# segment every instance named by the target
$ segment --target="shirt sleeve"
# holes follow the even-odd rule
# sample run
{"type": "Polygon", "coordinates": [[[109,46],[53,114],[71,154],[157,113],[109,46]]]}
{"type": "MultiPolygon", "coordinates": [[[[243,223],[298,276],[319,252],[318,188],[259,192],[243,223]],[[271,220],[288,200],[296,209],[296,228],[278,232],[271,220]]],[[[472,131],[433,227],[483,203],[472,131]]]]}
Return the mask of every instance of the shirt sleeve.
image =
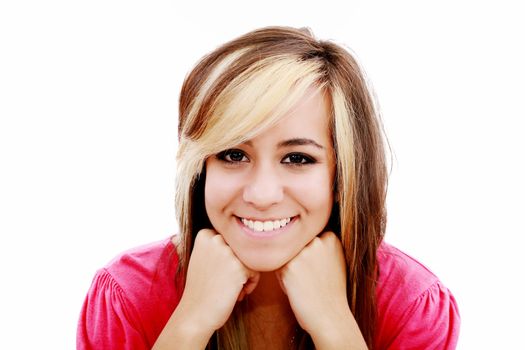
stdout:
{"type": "Polygon", "coordinates": [[[453,296],[447,288],[437,281],[417,298],[408,308],[404,314],[400,326],[399,331],[388,348],[389,350],[402,349],[410,349],[417,350],[421,349],[452,350],[456,348],[457,340],[459,335],[460,319],[459,311],[455,300],[453,296]]]}
{"type": "Polygon", "coordinates": [[[106,349],[139,350],[152,348],[147,343],[143,335],[138,317],[131,304],[126,298],[124,292],[106,269],[102,269],[97,272],[91,286],[82,308],[77,330],[77,350],[106,349]]]}

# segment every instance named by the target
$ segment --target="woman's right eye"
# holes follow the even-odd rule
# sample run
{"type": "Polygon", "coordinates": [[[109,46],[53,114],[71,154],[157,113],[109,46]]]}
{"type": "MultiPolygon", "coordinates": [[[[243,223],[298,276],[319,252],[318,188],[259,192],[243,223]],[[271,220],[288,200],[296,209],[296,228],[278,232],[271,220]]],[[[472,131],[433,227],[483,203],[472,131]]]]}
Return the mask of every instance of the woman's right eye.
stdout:
{"type": "Polygon", "coordinates": [[[236,149],[230,149],[221,152],[217,154],[217,158],[220,160],[231,163],[246,162],[248,161],[248,159],[244,153],[243,151],[236,149]]]}

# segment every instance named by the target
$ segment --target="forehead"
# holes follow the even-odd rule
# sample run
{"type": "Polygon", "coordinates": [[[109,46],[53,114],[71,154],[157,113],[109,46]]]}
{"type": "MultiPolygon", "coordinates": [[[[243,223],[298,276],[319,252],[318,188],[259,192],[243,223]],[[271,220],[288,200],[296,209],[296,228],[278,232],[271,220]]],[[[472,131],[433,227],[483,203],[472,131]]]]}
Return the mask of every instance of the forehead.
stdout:
{"type": "Polygon", "coordinates": [[[331,112],[329,96],[320,89],[309,88],[306,92],[288,112],[283,115],[275,125],[261,134],[261,136],[270,134],[283,139],[308,137],[313,139],[325,147],[329,147],[331,142],[330,125],[330,118],[331,112]]]}
{"type": "Polygon", "coordinates": [[[288,112],[283,117],[283,122],[291,120],[302,120],[304,124],[319,123],[324,124],[329,122],[330,110],[330,105],[328,96],[324,91],[310,87],[306,92],[288,112]]]}

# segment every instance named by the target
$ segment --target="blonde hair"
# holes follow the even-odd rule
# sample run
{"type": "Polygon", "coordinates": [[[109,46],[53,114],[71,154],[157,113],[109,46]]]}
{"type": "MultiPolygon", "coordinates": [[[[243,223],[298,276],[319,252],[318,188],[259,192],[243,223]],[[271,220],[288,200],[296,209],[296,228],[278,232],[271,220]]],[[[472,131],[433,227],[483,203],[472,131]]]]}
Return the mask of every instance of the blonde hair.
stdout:
{"type": "MultiPolygon", "coordinates": [[[[326,93],[330,97],[332,119],[330,123],[337,164],[335,187],[337,201],[330,220],[333,229],[340,237],[344,250],[347,268],[347,290],[349,304],[368,346],[372,348],[376,317],[375,288],[378,271],[376,259],[376,251],[383,237],[386,219],[385,202],[387,178],[381,123],[363,73],[356,61],[348,51],[335,43],[316,40],[309,30],[284,27],[268,27],[253,31],[225,44],[203,58],[186,78],[181,91],[179,109],[179,146],[177,159],[176,211],[181,233],[180,256],[180,271],[183,279],[186,273],[194,239],[200,229],[211,226],[204,207],[204,162],[207,157],[251,139],[273,125],[313,86],[326,93]]],[[[209,348],[239,349],[247,345],[242,319],[242,312],[237,306],[232,317],[210,342],[209,348]]],[[[303,331],[300,349],[311,345],[303,331]]]]}

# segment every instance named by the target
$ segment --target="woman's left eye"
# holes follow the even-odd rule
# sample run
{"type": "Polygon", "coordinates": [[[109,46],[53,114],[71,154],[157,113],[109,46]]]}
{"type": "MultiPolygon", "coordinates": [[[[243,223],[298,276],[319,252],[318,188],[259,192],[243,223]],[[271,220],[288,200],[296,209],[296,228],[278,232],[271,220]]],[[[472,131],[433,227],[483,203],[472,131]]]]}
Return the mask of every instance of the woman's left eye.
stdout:
{"type": "Polygon", "coordinates": [[[315,159],[309,156],[299,153],[294,153],[286,156],[282,161],[282,163],[284,163],[296,165],[302,165],[315,163],[315,159]]]}

